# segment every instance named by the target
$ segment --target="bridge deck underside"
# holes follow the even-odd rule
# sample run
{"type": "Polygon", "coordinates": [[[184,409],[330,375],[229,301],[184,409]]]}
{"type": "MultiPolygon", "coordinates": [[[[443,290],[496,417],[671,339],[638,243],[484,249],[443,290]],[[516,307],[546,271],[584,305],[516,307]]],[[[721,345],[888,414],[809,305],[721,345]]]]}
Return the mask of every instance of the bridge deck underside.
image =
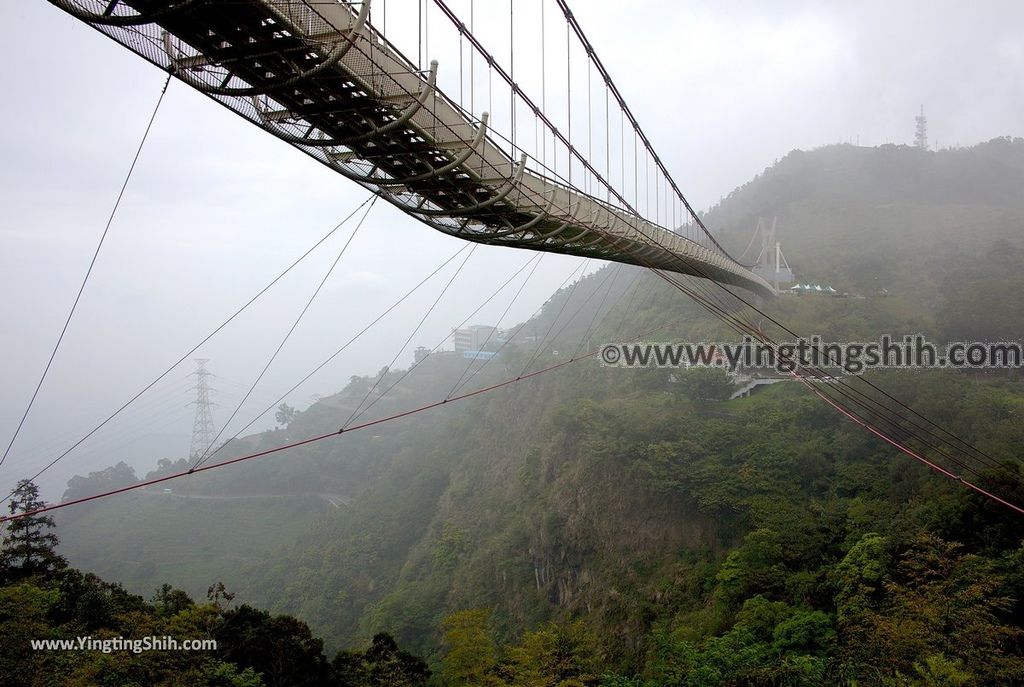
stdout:
{"type": "Polygon", "coordinates": [[[434,87],[434,73],[416,68],[367,22],[359,6],[286,0],[128,0],[112,4],[106,0],[50,0],[137,53],[338,172],[368,188],[435,229],[466,240],[617,261],[702,277],[771,296],[771,285],[722,254],[650,222],[625,209],[583,193],[559,181],[537,164],[514,158],[510,145],[487,134],[486,117],[476,120],[434,87]]]}

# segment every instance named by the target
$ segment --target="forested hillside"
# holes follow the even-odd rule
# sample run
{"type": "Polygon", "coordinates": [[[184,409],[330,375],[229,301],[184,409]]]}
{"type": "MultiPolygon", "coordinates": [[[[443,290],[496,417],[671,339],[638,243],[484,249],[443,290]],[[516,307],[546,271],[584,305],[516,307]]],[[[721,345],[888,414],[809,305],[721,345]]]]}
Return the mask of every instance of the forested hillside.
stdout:
{"type": "MultiPolygon", "coordinates": [[[[133,588],[163,580],[197,589],[184,561],[201,551],[204,575],[216,576],[245,600],[301,618],[333,648],[362,645],[378,631],[425,655],[449,685],[707,685],[728,684],[1023,685],[1024,520],[920,466],[843,418],[796,383],[778,383],[746,399],[729,400],[730,388],[710,372],[612,369],[588,359],[485,395],[192,480],[196,494],[275,493],[303,499],[320,491],[341,494],[351,501],[341,508],[295,506],[294,522],[282,504],[204,502],[201,519],[238,518],[235,540],[222,528],[209,538],[196,517],[187,536],[164,538],[169,564],[158,571],[131,570],[133,588]],[[254,522],[267,529],[250,561],[239,552],[254,522]]],[[[1024,140],[1000,139],[971,148],[932,152],[892,146],[794,151],[712,209],[704,219],[739,253],[759,217],[778,218],[782,247],[799,278],[831,285],[853,297],[787,296],[765,305],[771,315],[803,334],[853,340],[921,332],[936,340],[1018,338],[1024,330],[1024,140]]],[[[642,331],[652,341],[736,339],[719,321],[660,280],[634,269],[611,266],[554,295],[531,329],[554,334],[544,348],[514,342],[469,382],[476,388],[544,364],[567,359],[591,342],[631,340],[642,331]]],[[[995,459],[983,483],[1024,502],[1020,447],[1024,441],[1024,392],[1019,373],[912,372],[872,373],[872,380],[995,459]]],[[[73,564],[113,576],[166,512],[140,496],[98,503],[60,518],[63,550],[73,564]]],[[[383,369],[380,378],[353,378],[345,389],[296,414],[281,428],[227,447],[225,457],[336,429],[375,382],[385,389],[404,372],[383,369]]],[[[433,355],[372,409],[377,417],[443,397],[464,371],[464,361],[433,355]]]]}

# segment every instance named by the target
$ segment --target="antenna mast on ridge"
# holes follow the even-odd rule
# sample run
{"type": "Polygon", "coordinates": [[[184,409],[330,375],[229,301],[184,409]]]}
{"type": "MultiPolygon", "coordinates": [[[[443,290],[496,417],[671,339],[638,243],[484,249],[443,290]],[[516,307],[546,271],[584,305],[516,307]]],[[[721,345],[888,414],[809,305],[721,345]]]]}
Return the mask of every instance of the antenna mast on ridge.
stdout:
{"type": "Polygon", "coordinates": [[[914,146],[919,149],[928,150],[927,124],[927,118],[924,113],[923,103],[920,109],[920,114],[915,117],[916,127],[914,146]]]}

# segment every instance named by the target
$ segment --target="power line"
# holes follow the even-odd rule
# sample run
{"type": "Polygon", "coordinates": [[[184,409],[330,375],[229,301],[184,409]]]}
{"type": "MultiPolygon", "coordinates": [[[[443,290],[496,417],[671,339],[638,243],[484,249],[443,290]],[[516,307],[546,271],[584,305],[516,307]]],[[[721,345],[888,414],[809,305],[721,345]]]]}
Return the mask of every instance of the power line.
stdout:
{"type": "Polygon", "coordinates": [[[565,285],[579,269],[581,275],[573,284],[567,296],[563,301],[561,307],[555,317],[553,318],[544,335],[538,342],[535,351],[522,370],[525,373],[533,364],[540,355],[550,335],[579,285],[585,277],[585,270],[591,259],[587,258],[582,260],[577,267],[555,293],[559,293],[565,286],[565,285]]]}
{"type": "Polygon", "coordinates": [[[240,410],[264,376],[299,324],[321,291],[362,226],[378,198],[374,195],[372,200],[351,234],[344,244],[327,271],[286,333],[279,344],[220,430],[210,443],[205,446],[203,452],[195,461],[192,467],[194,469],[200,465],[206,460],[211,449],[240,410]]]}
{"type": "Polygon", "coordinates": [[[34,404],[64,338],[92,272],[133,173],[167,90],[171,78],[168,74],[129,167],[112,208],[69,312],[47,362],[22,416],[0,460],[0,467],[5,462],[34,404]]]}
{"type": "MultiPolygon", "coordinates": [[[[332,228],[252,297],[219,325],[113,412],[30,478],[32,482],[55,465],[106,425],[158,383],[232,322],[333,235],[344,223],[362,207],[371,201],[375,196],[371,195],[364,200],[352,213],[332,228]]],[[[0,505],[5,502],[15,493],[12,491],[0,501],[0,505]]]]}
{"type": "Polygon", "coordinates": [[[214,456],[226,447],[244,431],[253,425],[268,412],[274,408],[288,396],[332,361],[387,315],[396,308],[459,255],[471,246],[467,243],[448,258],[373,320],[341,346],[271,404],[236,432],[230,438],[211,453],[210,457],[214,456]]]}
{"type": "MultiPolygon", "coordinates": [[[[544,256],[544,253],[539,253],[533,266],[522,282],[493,328],[491,328],[485,340],[477,350],[481,352],[485,349],[500,326],[502,322],[521,294],[525,287],[532,277],[544,256]]],[[[472,367],[476,357],[470,358],[468,364],[448,394],[450,396],[471,380],[476,373],[472,374],[463,384],[463,379],[472,367]]]]}
{"type": "MultiPolygon", "coordinates": [[[[438,341],[423,359],[416,361],[394,382],[355,417],[357,419],[365,414],[377,403],[387,396],[389,392],[400,384],[407,377],[423,362],[432,355],[449,339],[451,335],[447,335],[438,341]]],[[[486,306],[503,291],[506,286],[528,265],[529,261],[521,267],[504,283],[494,291],[479,305],[457,325],[456,329],[461,329],[486,306]]],[[[562,283],[561,289],[579,269],[579,264],[562,283]]],[[[540,312],[541,308],[535,314],[540,312]]]]}
{"type": "MultiPolygon", "coordinates": [[[[995,465],[996,461],[986,454],[959,437],[938,425],[867,380],[862,380],[876,390],[894,402],[905,408],[912,413],[939,429],[944,433],[955,438],[970,449],[984,456],[995,465]]],[[[760,314],[765,317],[791,335],[796,337],[796,334],[779,322],[746,300],[723,285],[715,281],[702,270],[696,268],[700,274],[712,281],[714,285],[720,288],[733,297],[760,314]]],[[[765,335],[749,321],[744,323],[744,328],[749,328],[750,332],[761,338],[765,335]]],[[[647,236],[639,227],[633,226],[634,229],[657,245],[664,247],[662,244],[652,237],[647,236]]],[[[852,391],[880,406],[878,402],[851,388],[852,391]]],[[[916,427],[920,427],[911,420],[901,416],[901,418],[910,422],[916,427]]],[[[701,285],[696,285],[697,290],[703,290],[708,287],[701,285]]],[[[689,292],[691,297],[698,298],[693,292],[689,292]]],[[[646,264],[647,268],[655,269],[650,264],[646,264]]],[[[905,432],[906,428],[900,426],[900,429],[905,432]]],[[[722,310],[723,314],[726,310],[723,306],[722,310]]],[[[831,359],[826,354],[826,360],[831,359]]],[[[641,260],[641,264],[645,264],[645,261],[641,260]]],[[[717,300],[713,295],[712,299],[717,300]]],[[[934,433],[928,432],[934,436],[934,433]]]]}
{"type": "MultiPolygon", "coordinates": [[[[983,495],[992,500],[1023,514],[1024,509],[1003,499],[958,475],[942,468],[899,441],[895,440],[883,431],[879,429],[860,416],[830,399],[801,375],[795,372],[791,373],[816,394],[826,400],[849,417],[854,417],[861,425],[899,450],[930,468],[958,481],[965,486],[983,495]]],[[[733,316],[721,310],[716,313],[715,306],[661,271],[647,264],[648,268],[670,283],[702,304],[714,314],[724,321],[733,316]]],[[[840,380],[836,380],[835,390],[861,407],[867,408],[863,401],[851,397],[849,392],[853,392],[871,401],[880,406],[880,404],[862,393],[850,387],[842,388],[840,380]]],[[[743,329],[763,342],[769,343],[777,348],[778,344],[774,342],[762,331],[743,323],[743,329]]],[[[816,375],[817,379],[834,380],[832,376],[822,370],[813,367],[804,369],[816,375]],[[818,371],[822,374],[824,378],[817,378],[818,371]]],[[[978,474],[975,470],[949,455],[942,453],[957,465],[974,473],[978,474]]],[[[773,319],[754,306],[750,306],[792,335],[796,336],[793,332],[773,319]]],[[[744,299],[716,282],[715,283],[731,295],[749,305],[744,299]]],[[[923,440],[918,436],[919,441],[934,449],[934,446],[923,440]]],[[[906,428],[893,423],[900,430],[907,432],[906,428]]],[[[879,389],[885,395],[898,403],[903,404],[879,389]]],[[[733,318],[733,327],[740,321],[733,318]]],[[[872,387],[878,389],[874,385],[868,382],[872,387]]],[[[911,431],[907,436],[913,436],[911,431]]]]}
{"type": "MultiPolygon", "coordinates": [[[[385,368],[389,372],[415,336],[419,331],[463,269],[474,253],[476,248],[480,244],[473,244],[472,248],[460,264],[429,307],[424,313],[414,328],[385,368]]],[[[367,390],[365,394],[344,424],[345,427],[361,414],[362,407],[376,389],[386,374],[378,376],[371,387],[367,390]]],[[[391,390],[391,386],[384,393],[391,390]]]]}
{"type": "MultiPolygon", "coordinates": [[[[728,307],[719,299],[717,292],[708,293],[709,289],[707,285],[698,283],[687,290],[681,284],[678,279],[669,282],[674,283],[686,293],[688,293],[706,307],[712,307],[716,308],[720,319],[726,322],[739,331],[749,330],[754,332],[760,339],[770,341],[766,334],[763,332],[750,321],[743,321],[743,313],[738,314],[730,312],[728,307]],[[699,292],[703,292],[701,296],[695,295],[699,292]],[[718,301],[716,305],[711,301],[718,301]]],[[[849,386],[844,387],[841,381],[837,380],[839,383],[836,388],[838,392],[857,403],[860,407],[869,408],[865,403],[865,401],[871,402],[888,414],[884,416],[886,421],[890,422],[898,429],[900,433],[904,433],[909,438],[914,438],[918,440],[922,440],[920,435],[915,435],[913,431],[909,430],[901,423],[908,422],[918,429],[923,429],[933,436],[938,436],[926,428],[922,428],[916,422],[897,412],[890,411],[882,404],[876,400],[849,386]],[[856,393],[859,398],[854,398],[851,394],[856,393]],[[896,420],[891,420],[894,415],[896,420]]],[[[662,179],[667,186],[671,182],[679,198],[685,206],[690,216],[704,231],[705,235],[710,241],[714,242],[723,255],[729,256],[717,242],[704,226],[700,219],[693,211],[671,179],[661,162],[648,143],[634,120],[633,121],[635,129],[648,147],[647,154],[649,160],[652,156],[656,165],[662,172],[662,179]]],[[[588,41],[569,11],[567,5],[563,0],[559,0],[559,4],[565,12],[568,24],[567,29],[567,41],[569,36],[568,32],[570,28],[576,29],[578,38],[583,42],[591,59],[598,65],[606,79],[606,85],[609,91],[614,89],[614,85],[607,73],[603,71],[603,67],[597,59],[588,41]]],[[[866,381],[871,387],[884,395],[891,400],[927,422],[946,434],[952,437],[977,454],[982,456],[994,462],[994,460],[979,449],[972,446],[964,440],[942,428],[916,411],[873,384],[869,381],[866,381]]],[[[661,190],[659,181],[655,178],[654,183],[654,199],[655,197],[654,210],[655,216],[660,220],[662,210],[661,205],[661,190]]],[[[816,375],[819,371],[824,375],[826,379],[835,379],[822,370],[815,368],[805,368],[807,372],[816,375]]],[[[792,333],[790,330],[780,323],[768,316],[760,310],[754,307],[755,310],[769,319],[775,324],[792,333]]],[[[728,293],[734,297],[745,303],[751,305],[723,285],[715,283],[722,288],[728,293]]],[[[513,88],[513,93],[518,94],[526,100],[513,81],[509,77],[509,81],[513,88]]],[[[571,144],[571,135],[569,140],[565,141],[570,151],[578,156],[579,154],[571,144]]],[[[424,16],[423,27],[423,33],[425,38],[429,36],[427,30],[427,20],[424,16]]],[[[672,212],[673,214],[675,209],[674,205],[670,211],[666,205],[665,212],[666,219],[672,212]]],[[[956,446],[947,440],[941,439],[942,443],[952,446],[956,450],[960,450],[956,446]]],[[[607,159],[608,150],[606,150],[606,173],[610,173],[610,165],[607,159]]],[[[617,89],[615,92],[620,101],[621,108],[626,108],[625,103],[618,94],[617,89]]],[[[590,169],[588,160],[580,159],[586,169],[590,169]]],[[[607,109],[607,98],[606,101],[606,139],[608,138],[607,109]]],[[[488,73],[490,78],[493,61],[489,61],[488,73]]],[[[647,181],[648,190],[648,206],[650,203],[649,199],[651,182],[647,181]]],[[[444,4],[438,0],[434,2],[445,9],[444,4]]],[[[567,78],[567,86],[568,81],[571,76],[571,63],[569,64],[570,69],[567,78]]],[[[570,160],[569,168],[571,176],[572,164],[570,160]]],[[[878,410],[871,409],[873,413],[880,414],[878,410]]],[[[611,192],[612,190],[608,183],[604,182],[611,192]]],[[[962,463],[961,463],[957,464],[972,470],[962,463]]],[[[500,67],[495,66],[501,75],[500,67]]],[[[478,50],[482,52],[482,48],[478,46],[478,50]]],[[[623,111],[628,114],[628,108],[623,111]]],[[[610,147],[606,141],[606,148],[610,147]]],[[[957,459],[950,457],[951,461],[957,459]]],[[[571,127],[571,115],[569,121],[571,127]]],[[[542,116],[541,112],[536,115],[542,116]]],[[[513,139],[515,132],[513,128],[513,139]]],[[[666,192],[666,203],[668,201],[666,192]]],[[[491,96],[489,88],[489,98],[491,96]]],[[[653,270],[657,273],[659,270],[653,270]]],[[[692,265],[690,269],[694,269],[692,265]]],[[[977,460],[977,456],[973,459],[977,460]]]]}
{"type": "MultiPolygon", "coordinates": [[[[574,357],[530,373],[524,374],[452,397],[448,397],[411,409],[349,427],[271,448],[199,467],[194,470],[186,470],[89,496],[48,505],[33,511],[0,517],[0,523],[36,515],[151,486],[197,473],[215,469],[326,440],[327,439],[396,420],[493,391],[544,374],[551,372],[566,366],[595,356],[599,351],[593,350],[583,355],[574,357]]],[[[650,335],[653,331],[637,334],[638,337],[650,335]]]]}

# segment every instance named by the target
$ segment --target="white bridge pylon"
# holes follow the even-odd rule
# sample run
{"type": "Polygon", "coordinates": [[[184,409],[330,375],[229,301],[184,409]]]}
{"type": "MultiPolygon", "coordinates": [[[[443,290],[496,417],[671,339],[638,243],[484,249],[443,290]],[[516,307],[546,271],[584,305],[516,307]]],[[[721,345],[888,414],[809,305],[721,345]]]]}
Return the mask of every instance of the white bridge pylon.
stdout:
{"type": "Polygon", "coordinates": [[[772,220],[770,227],[763,217],[759,217],[755,230],[747,249],[748,251],[759,235],[761,239],[761,250],[754,263],[753,272],[771,283],[777,293],[782,284],[787,284],[795,281],[795,276],[781,250],[781,244],[777,239],[777,217],[772,220]]]}

